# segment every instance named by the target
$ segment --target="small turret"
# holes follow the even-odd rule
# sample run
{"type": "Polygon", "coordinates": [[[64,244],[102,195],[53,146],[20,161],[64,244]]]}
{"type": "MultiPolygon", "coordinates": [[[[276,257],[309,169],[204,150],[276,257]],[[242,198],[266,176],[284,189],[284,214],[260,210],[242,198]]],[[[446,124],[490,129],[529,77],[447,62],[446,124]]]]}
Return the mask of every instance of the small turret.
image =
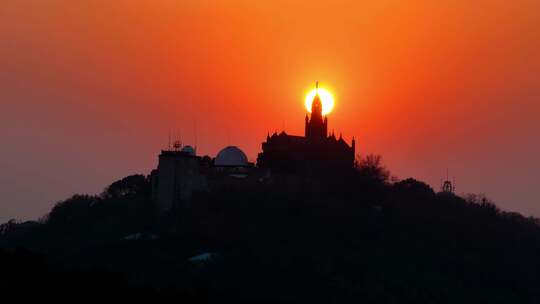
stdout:
{"type": "Polygon", "coordinates": [[[324,137],[327,137],[328,132],[327,131],[328,125],[328,121],[327,116],[324,117],[323,128],[323,133],[324,137]]]}
{"type": "Polygon", "coordinates": [[[305,136],[308,137],[309,137],[309,118],[307,113],[306,112],[305,121],[305,136]]]}

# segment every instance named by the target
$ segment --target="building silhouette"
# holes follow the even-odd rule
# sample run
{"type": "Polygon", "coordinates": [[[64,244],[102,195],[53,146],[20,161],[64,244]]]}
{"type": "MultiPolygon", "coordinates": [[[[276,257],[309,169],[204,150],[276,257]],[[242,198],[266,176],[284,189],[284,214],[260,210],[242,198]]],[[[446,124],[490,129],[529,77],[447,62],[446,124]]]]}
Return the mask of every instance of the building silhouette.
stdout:
{"type": "Polygon", "coordinates": [[[268,134],[265,142],[262,143],[262,152],[258,154],[257,163],[258,168],[268,169],[272,172],[296,174],[315,174],[338,170],[346,170],[354,167],[355,159],[355,142],[354,137],[350,147],[345,141],[340,133],[339,139],[333,133],[328,136],[328,118],[322,115],[322,103],[318,94],[316,94],[312,103],[311,115],[306,114],[305,121],[305,132],[304,136],[289,135],[283,131],[280,133],[268,134]]]}
{"type": "Polygon", "coordinates": [[[181,210],[192,198],[194,193],[201,192],[206,192],[220,187],[233,185],[245,180],[253,170],[254,166],[248,160],[244,152],[236,146],[229,146],[222,149],[214,159],[207,156],[200,157],[196,155],[196,149],[188,145],[182,146],[178,140],[171,149],[162,150],[158,158],[158,167],[151,172],[152,188],[152,197],[158,212],[181,210]]]}
{"type": "Polygon", "coordinates": [[[208,188],[206,177],[201,173],[202,158],[196,155],[195,149],[189,145],[182,148],[179,142],[175,144],[173,149],[163,150],[159,156],[158,165],[157,169],[153,170],[151,174],[152,180],[152,197],[156,205],[156,209],[160,212],[171,210],[181,207],[182,202],[190,200],[194,192],[201,191],[206,191],[208,188]]]}
{"type": "Polygon", "coordinates": [[[179,141],[174,144],[174,148],[161,151],[157,168],[152,171],[152,196],[158,211],[162,212],[182,208],[185,202],[190,201],[194,193],[234,187],[242,187],[249,186],[254,181],[264,181],[268,173],[287,174],[291,177],[297,176],[326,174],[346,171],[354,167],[355,161],[355,142],[354,137],[350,146],[341,135],[337,138],[334,133],[328,135],[328,118],[322,115],[322,103],[317,93],[312,101],[311,115],[306,114],[305,121],[305,136],[287,135],[284,130],[280,133],[268,134],[266,140],[262,145],[262,152],[258,154],[256,168],[248,160],[244,152],[236,146],[227,146],[220,151],[215,158],[197,156],[194,148],[190,146],[182,146],[179,141]]]}

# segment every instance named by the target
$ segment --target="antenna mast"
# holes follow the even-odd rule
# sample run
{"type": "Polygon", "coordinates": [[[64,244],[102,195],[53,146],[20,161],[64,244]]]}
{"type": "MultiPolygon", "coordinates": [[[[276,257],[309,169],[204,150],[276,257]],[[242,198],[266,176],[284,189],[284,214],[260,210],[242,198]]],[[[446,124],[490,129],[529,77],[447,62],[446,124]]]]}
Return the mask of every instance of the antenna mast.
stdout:
{"type": "Polygon", "coordinates": [[[445,193],[455,194],[455,188],[454,183],[450,181],[449,177],[448,168],[447,170],[447,176],[446,180],[442,183],[441,188],[442,188],[441,191],[445,193]]]}
{"type": "Polygon", "coordinates": [[[168,133],[168,149],[170,152],[171,148],[171,131],[169,128],[168,133]]]}
{"type": "Polygon", "coordinates": [[[197,122],[195,118],[194,121],[194,149],[196,154],[198,141],[197,132],[197,122]]]}

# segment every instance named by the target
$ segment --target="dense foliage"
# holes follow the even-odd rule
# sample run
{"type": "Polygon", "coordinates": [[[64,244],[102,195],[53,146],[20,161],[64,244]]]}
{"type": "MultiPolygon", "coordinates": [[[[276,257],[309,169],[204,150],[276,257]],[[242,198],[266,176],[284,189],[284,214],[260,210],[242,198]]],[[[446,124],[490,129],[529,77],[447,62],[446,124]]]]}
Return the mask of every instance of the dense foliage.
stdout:
{"type": "Polygon", "coordinates": [[[68,290],[96,295],[115,293],[121,296],[175,297],[188,302],[207,302],[229,301],[257,303],[359,303],[538,303],[540,299],[537,283],[540,279],[540,228],[538,220],[500,210],[483,196],[460,197],[447,193],[435,193],[429,185],[413,179],[390,181],[390,174],[381,165],[379,157],[358,162],[358,170],[345,174],[298,180],[277,177],[272,183],[239,184],[198,195],[178,213],[155,214],[150,196],[151,184],[147,177],[134,175],[113,183],[99,196],[77,195],[57,204],[42,222],[26,223],[8,222],[0,227],[1,240],[0,263],[5,272],[3,285],[12,290],[23,287],[38,286],[46,293],[59,284],[69,286],[68,290]],[[193,262],[188,258],[206,252],[213,253],[211,261],[193,262]]]}

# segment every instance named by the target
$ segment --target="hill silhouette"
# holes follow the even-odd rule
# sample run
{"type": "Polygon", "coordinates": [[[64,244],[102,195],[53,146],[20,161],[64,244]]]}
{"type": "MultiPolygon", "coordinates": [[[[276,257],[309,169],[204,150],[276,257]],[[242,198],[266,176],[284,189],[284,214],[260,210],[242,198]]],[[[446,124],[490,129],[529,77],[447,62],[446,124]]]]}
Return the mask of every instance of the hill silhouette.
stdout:
{"type": "Polygon", "coordinates": [[[144,175],[132,175],[111,184],[99,196],[76,195],[56,204],[47,216],[35,222],[18,223],[11,221],[1,226],[0,268],[3,274],[1,284],[7,292],[34,290],[40,294],[70,297],[82,294],[98,298],[104,296],[140,299],[173,298],[183,302],[290,303],[539,303],[540,295],[537,284],[540,280],[540,227],[538,219],[500,210],[485,197],[471,195],[464,198],[448,193],[437,193],[428,185],[415,179],[393,180],[378,158],[373,156],[360,162],[356,169],[344,174],[297,179],[284,177],[272,183],[228,184],[208,193],[199,193],[183,208],[164,214],[156,214],[151,198],[151,181],[144,175]],[[209,259],[191,259],[206,252],[209,259]]]}

